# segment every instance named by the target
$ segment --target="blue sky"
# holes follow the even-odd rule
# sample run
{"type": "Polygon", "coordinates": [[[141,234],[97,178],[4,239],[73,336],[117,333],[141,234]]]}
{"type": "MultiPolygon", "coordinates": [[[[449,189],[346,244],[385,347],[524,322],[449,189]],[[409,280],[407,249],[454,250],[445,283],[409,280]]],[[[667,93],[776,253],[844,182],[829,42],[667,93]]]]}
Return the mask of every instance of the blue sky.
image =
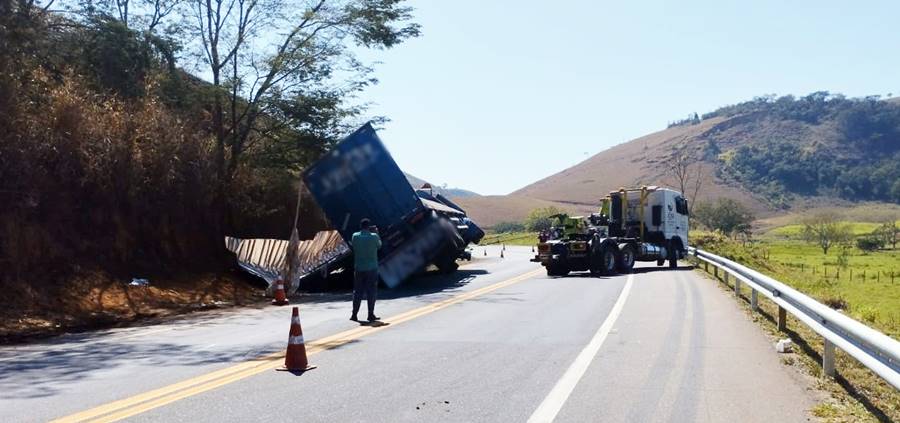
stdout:
{"type": "Polygon", "coordinates": [[[665,128],[667,122],[769,93],[803,95],[820,89],[855,96],[900,92],[896,75],[900,65],[899,2],[895,1],[615,1],[532,1],[410,0],[424,35],[391,50],[362,54],[363,58],[382,62],[375,72],[381,83],[365,92],[361,99],[375,103],[370,112],[391,118],[380,134],[403,170],[432,182],[469,189],[484,194],[505,194],[575,164],[611,146],[665,128]]]}

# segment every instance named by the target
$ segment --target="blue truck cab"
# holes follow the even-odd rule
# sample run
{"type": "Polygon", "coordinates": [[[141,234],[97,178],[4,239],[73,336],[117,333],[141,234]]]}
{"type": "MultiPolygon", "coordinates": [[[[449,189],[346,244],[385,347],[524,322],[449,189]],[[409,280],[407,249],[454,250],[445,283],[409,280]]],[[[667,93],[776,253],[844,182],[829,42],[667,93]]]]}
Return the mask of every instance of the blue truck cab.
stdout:
{"type": "Polygon", "coordinates": [[[447,200],[425,198],[410,185],[405,176],[377,135],[373,127],[367,123],[344,139],[303,173],[303,180],[334,229],[338,231],[348,244],[354,232],[358,230],[361,219],[368,218],[378,227],[383,243],[379,256],[379,276],[388,287],[396,287],[415,273],[434,263],[442,271],[455,271],[458,266],[456,260],[464,256],[468,242],[478,243],[484,234],[466,215],[464,211],[447,200]]]}

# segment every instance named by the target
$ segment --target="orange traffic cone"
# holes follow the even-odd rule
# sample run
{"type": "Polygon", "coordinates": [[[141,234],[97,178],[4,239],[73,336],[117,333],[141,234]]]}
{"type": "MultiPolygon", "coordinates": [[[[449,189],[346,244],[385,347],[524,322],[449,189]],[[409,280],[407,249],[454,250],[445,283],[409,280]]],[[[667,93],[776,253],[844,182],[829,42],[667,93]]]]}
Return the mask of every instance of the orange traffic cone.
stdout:
{"type": "Polygon", "coordinates": [[[278,305],[281,306],[290,304],[286,296],[283,281],[279,278],[276,282],[276,289],[274,295],[275,298],[272,301],[272,305],[278,305]]]}
{"type": "Polygon", "coordinates": [[[287,349],[286,352],[284,367],[276,369],[283,371],[302,372],[316,368],[316,366],[311,366],[308,362],[302,330],[300,322],[298,307],[293,307],[291,324],[287,349]]]}

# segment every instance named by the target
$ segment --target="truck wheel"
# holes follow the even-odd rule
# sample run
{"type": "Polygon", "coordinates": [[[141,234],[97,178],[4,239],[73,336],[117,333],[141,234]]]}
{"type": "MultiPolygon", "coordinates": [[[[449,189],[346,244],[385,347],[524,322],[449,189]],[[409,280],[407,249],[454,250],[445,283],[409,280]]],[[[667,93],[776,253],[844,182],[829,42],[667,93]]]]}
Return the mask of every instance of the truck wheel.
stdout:
{"type": "Polygon", "coordinates": [[[603,256],[603,275],[612,275],[616,273],[616,254],[614,250],[610,247],[603,248],[602,258],[603,256]]]}
{"type": "Polygon", "coordinates": [[[451,273],[455,271],[459,268],[459,265],[454,257],[450,256],[437,261],[434,263],[441,273],[451,273]]]}
{"type": "Polygon", "coordinates": [[[658,267],[659,266],[663,266],[665,263],[665,259],[658,259],[656,263],[658,267]]]}
{"type": "Polygon", "coordinates": [[[679,248],[675,242],[670,242],[669,244],[668,253],[669,269],[675,269],[678,267],[677,262],[677,253],[676,249],[679,248]]]}
{"type": "Polygon", "coordinates": [[[633,246],[629,244],[621,248],[617,256],[616,265],[617,270],[621,273],[627,273],[631,271],[634,265],[635,261],[635,251],[633,246]]]}
{"type": "Polygon", "coordinates": [[[593,248],[590,260],[591,260],[590,267],[591,273],[597,275],[611,275],[615,273],[616,267],[616,252],[613,246],[606,244],[608,245],[599,245],[593,248]]]}
{"type": "Polygon", "coordinates": [[[548,276],[564,276],[568,275],[569,271],[568,267],[565,263],[555,262],[551,262],[546,268],[548,276]]]}

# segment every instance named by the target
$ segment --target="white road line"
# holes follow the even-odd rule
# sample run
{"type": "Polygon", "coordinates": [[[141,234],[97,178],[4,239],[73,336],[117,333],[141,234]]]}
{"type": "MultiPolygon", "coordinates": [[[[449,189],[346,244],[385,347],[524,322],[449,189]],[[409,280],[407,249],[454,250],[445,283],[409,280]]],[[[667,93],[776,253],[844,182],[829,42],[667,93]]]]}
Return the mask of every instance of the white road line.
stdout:
{"type": "Polygon", "coordinates": [[[590,342],[579,354],[562,377],[528,420],[529,423],[548,423],[553,421],[594,359],[622,310],[632,285],[634,274],[629,274],[625,285],[609,314],[590,342]]]}

